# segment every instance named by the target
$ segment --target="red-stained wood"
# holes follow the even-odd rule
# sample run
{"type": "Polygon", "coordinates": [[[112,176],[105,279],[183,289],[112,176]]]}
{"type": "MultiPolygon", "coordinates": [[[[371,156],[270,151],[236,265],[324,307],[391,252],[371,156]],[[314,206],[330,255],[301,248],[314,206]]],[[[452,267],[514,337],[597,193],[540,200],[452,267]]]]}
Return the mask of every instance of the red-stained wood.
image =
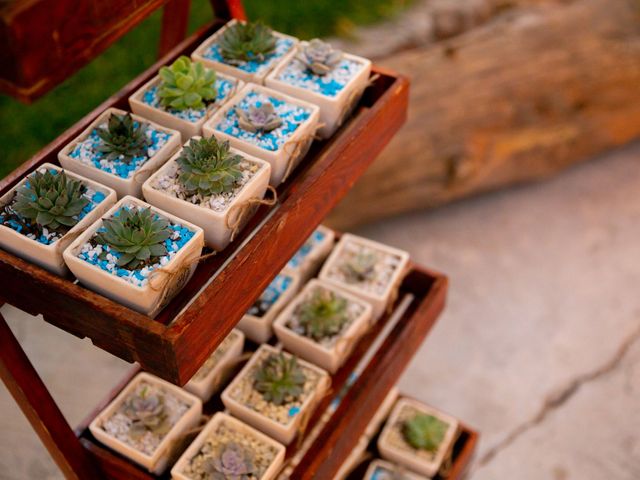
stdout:
{"type": "Polygon", "coordinates": [[[60,469],[67,479],[94,479],[99,480],[103,477],[93,461],[82,446],[24,352],[2,316],[0,314],[0,377],[60,469]]]}
{"type": "Polygon", "coordinates": [[[217,18],[235,18],[241,20],[247,20],[247,18],[244,7],[241,0],[210,0],[214,13],[217,18]]]}
{"type": "MultiPolygon", "coordinates": [[[[348,448],[337,449],[328,454],[327,461],[330,465],[318,478],[332,478],[350,452],[351,446],[356,444],[369,421],[377,409],[380,402],[396,382],[410,358],[412,353],[427,335],[444,306],[447,288],[447,279],[443,275],[413,265],[401,286],[395,309],[399,309],[405,295],[410,294],[413,298],[406,308],[398,311],[400,317],[384,343],[373,352],[374,344],[389,322],[395,321],[393,312],[384,315],[358,343],[347,361],[340,370],[333,375],[330,394],[321,401],[305,432],[309,435],[338,395],[342,396],[341,405],[328,424],[321,430],[321,434],[311,446],[294,472],[294,477],[313,478],[307,474],[309,456],[325,455],[330,448],[327,444],[325,432],[337,425],[341,428],[341,440],[348,448]],[[359,379],[345,395],[345,389],[355,369],[366,356],[374,353],[359,379]],[[360,384],[362,378],[375,378],[382,372],[382,381],[368,385],[368,395],[350,395],[353,390],[363,388],[360,384]],[[384,356],[386,351],[407,350],[402,355],[386,356],[385,370],[381,372],[377,357],[384,356]],[[345,415],[345,411],[359,413],[345,415]],[[323,476],[330,471],[332,476],[323,476]]],[[[122,389],[128,380],[138,372],[137,367],[124,379],[92,413],[78,430],[84,446],[101,466],[109,478],[123,479],[128,478],[140,479],[169,478],[168,473],[160,477],[150,475],[121,456],[100,445],[85,427],[122,389]]],[[[209,415],[224,409],[218,396],[204,405],[204,413],[209,415]]],[[[287,448],[287,459],[297,455],[298,441],[287,448]]],[[[255,345],[248,344],[247,351],[255,350],[255,345]]]]}
{"type": "Polygon", "coordinates": [[[186,37],[189,18],[189,13],[191,4],[191,0],[168,0],[163,9],[162,16],[162,24],[160,41],[159,46],[159,58],[168,53],[186,37]]]}
{"type": "MultiPolygon", "coordinates": [[[[287,182],[278,188],[279,203],[272,207],[262,206],[233,244],[213,258],[201,263],[192,279],[156,319],[142,315],[68,280],[63,279],[0,249],[0,279],[8,285],[0,294],[1,299],[33,314],[42,313],[46,321],[80,337],[90,337],[95,345],[127,361],[137,361],[148,371],[177,384],[184,384],[191,377],[330,210],[345,194],[406,120],[408,85],[406,78],[376,67],[377,80],[366,91],[354,114],[330,140],[314,143],[309,153],[287,182]]],[[[188,54],[221,25],[220,21],[185,40],[159,61],[0,182],[0,194],[6,192],[25,174],[44,162],[57,163],[57,152],[77,135],[106,108],[112,106],[128,110],[127,98],[154,74],[160,66],[172,61],[181,54],[188,54]]]]}

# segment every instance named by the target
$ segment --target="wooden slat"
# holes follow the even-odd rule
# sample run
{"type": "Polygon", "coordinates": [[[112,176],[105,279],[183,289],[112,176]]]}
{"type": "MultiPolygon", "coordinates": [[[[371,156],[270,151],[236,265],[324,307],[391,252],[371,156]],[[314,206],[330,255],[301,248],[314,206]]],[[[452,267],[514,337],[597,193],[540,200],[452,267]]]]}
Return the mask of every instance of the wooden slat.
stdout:
{"type": "Polygon", "coordinates": [[[187,29],[188,25],[191,0],[168,0],[163,9],[162,16],[162,23],[161,36],[159,46],[159,57],[165,56],[169,52],[186,37],[187,29]]]}

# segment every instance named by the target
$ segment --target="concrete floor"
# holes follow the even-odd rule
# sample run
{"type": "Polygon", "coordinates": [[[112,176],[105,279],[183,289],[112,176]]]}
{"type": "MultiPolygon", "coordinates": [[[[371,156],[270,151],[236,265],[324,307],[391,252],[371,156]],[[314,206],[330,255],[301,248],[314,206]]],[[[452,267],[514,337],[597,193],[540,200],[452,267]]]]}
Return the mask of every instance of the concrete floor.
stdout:
{"type": "MultiPolygon", "coordinates": [[[[362,229],[359,233],[409,250],[416,261],[447,273],[452,281],[447,309],[401,381],[401,389],[451,413],[480,430],[483,435],[471,475],[472,480],[518,479],[523,480],[636,480],[640,478],[640,295],[636,292],[640,281],[640,143],[574,169],[550,181],[476,198],[434,211],[409,215],[362,229]]],[[[128,365],[80,340],[5,306],[2,311],[71,423],[77,423],[127,369],[128,365]]],[[[51,479],[61,477],[5,389],[0,387],[0,479],[51,479]]]]}

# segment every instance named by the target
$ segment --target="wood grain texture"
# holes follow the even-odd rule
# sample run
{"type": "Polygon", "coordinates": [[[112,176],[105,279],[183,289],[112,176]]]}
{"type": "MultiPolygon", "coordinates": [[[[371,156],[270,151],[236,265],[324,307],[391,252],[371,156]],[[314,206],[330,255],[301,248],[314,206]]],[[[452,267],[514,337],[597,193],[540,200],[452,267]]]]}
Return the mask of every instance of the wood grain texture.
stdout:
{"type": "MultiPolygon", "coordinates": [[[[262,206],[231,246],[199,265],[193,278],[155,320],[137,313],[93,292],[0,250],[0,276],[10,284],[0,295],[3,300],[33,314],[42,313],[47,321],[77,336],[91,338],[95,345],[125,360],[139,362],[146,370],[179,385],[187,382],[316,227],[391,139],[406,119],[408,96],[408,80],[388,70],[374,68],[377,79],[366,91],[354,114],[329,141],[315,142],[304,160],[293,172],[289,180],[278,187],[278,203],[273,207],[262,206]]],[[[44,162],[57,163],[57,152],[106,108],[112,106],[128,110],[127,99],[135,90],[155,74],[160,66],[170,62],[182,53],[188,54],[221,25],[220,21],[184,41],[159,61],[0,182],[0,192],[6,192],[25,174],[44,162]]]]}
{"type": "Polygon", "coordinates": [[[575,0],[568,2],[538,1],[515,7],[492,23],[449,41],[398,53],[381,64],[411,76],[412,88],[408,123],[332,214],[327,223],[340,229],[407,211],[435,206],[475,193],[542,178],[640,136],[640,4],[634,0],[575,0]]]}
{"type": "MultiPolygon", "coordinates": [[[[406,309],[400,311],[400,316],[382,345],[375,347],[375,343],[393,317],[393,313],[385,315],[361,338],[347,361],[332,377],[330,394],[321,401],[312,417],[306,430],[307,435],[311,432],[337,397],[343,395],[339,409],[322,429],[320,435],[305,452],[298,452],[298,442],[293,442],[287,449],[287,459],[299,453],[305,453],[290,478],[332,478],[350,453],[350,447],[356,444],[373,415],[410,360],[413,353],[419,346],[435,323],[444,306],[448,284],[446,277],[438,273],[413,265],[400,288],[400,294],[396,304],[397,309],[406,294],[412,294],[413,298],[406,309]],[[373,352],[373,356],[358,379],[345,394],[345,388],[352,374],[361,361],[373,352]],[[323,470],[319,472],[312,470],[308,458],[324,458],[323,470]],[[340,430],[339,444],[334,446],[335,436],[328,438],[327,432],[335,428],[340,430]],[[357,411],[358,415],[344,413],[357,411]]],[[[121,390],[125,384],[138,370],[134,370],[119,384],[87,419],[78,431],[84,445],[100,465],[109,478],[123,479],[128,478],[157,478],[146,473],[129,461],[100,445],[85,427],[121,390]]],[[[217,395],[204,405],[204,414],[212,414],[225,408],[217,395]]],[[[249,342],[245,350],[252,351],[257,347],[249,342]]],[[[168,472],[159,478],[170,478],[168,472]]]]}

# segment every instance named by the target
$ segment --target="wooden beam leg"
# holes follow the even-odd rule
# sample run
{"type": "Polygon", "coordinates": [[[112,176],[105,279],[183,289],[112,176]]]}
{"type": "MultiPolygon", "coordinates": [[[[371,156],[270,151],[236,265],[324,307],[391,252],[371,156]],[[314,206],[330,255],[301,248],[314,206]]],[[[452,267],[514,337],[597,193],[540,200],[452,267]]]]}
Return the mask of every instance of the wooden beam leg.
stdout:
{"type": "Polygon", "coordinates": [[[210,0],[213,9],[214,15],[217,18],[225,20],[229,20],[233,18],[240,20],[248,20],[241,0],[210,0]]]}
{"type": "Polygon", "coordinates": [[[49,392],[0,313],[0,376],[32,426],[66,478],[84,480],[102,479],[103,477],[65,419],[49,392]]]}
{"type": "Polygon", "coordinates": [[[169,0],[165,5],[163,9],[161,35],[159,49],[159,58],[167,53],[181,41],[186,37],[191,0],[169,0]]]}

